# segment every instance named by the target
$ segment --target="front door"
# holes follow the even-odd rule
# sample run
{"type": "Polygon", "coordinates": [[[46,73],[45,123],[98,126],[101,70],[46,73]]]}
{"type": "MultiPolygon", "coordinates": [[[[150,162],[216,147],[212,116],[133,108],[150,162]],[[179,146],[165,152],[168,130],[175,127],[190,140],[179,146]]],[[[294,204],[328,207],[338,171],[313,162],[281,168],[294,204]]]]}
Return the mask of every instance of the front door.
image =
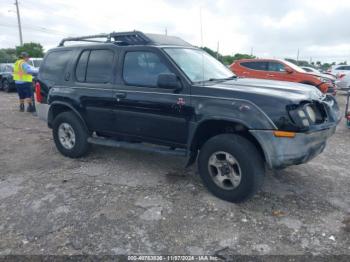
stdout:
{"type": "Polygon", "coordinates": [[[130,49],[124,53],[122,64],[121,83],[116,86],[115,95],[116,106],[114,111],[116,115],[114,125],[115,131],[118,133],[141,138],[153,142],[178,145],[185,145],[187,141],[189,119],[191,115],[190,98],[188,88],[185,86],[180,90],[161,88],[157,86],[158,75],[164,73],[175,73],[171,66],[159,51],[130,49]]]}

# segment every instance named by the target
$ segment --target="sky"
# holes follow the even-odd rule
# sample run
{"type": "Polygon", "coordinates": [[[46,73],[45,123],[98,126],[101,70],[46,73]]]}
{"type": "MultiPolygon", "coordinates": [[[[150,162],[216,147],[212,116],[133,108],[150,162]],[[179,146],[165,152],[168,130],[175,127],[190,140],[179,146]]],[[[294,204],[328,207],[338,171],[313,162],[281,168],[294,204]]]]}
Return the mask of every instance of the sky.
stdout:
{"type": "MultiPolygon", "coordinates": [[[[78,0],[18,0],[23,30],[23,42],[39,42],[47,50],[57,45],[62,38],[69,36],[89,35],[99,33],[139,30],[148,33],[158,33],[178,36],[196,46],[207,46],[224,54],[247,53],[266,58],[296,58],[299,50],[299,60],[330,62],[350,61],[350,0],[344,0],[244,0],[142,0],[100,0],[96,1],[78,0]]],[[[16,12],[14,0],[0,0],[0,48],[14,47],[19,44],[19,37],[16,12]]]]}

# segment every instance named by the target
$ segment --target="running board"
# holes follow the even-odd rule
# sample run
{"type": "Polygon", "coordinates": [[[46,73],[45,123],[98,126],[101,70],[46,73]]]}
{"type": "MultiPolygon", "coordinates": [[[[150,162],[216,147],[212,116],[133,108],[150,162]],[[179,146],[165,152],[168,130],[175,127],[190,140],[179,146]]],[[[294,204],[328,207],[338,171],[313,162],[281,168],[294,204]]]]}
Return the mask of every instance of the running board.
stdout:
{"type": "Polygon", "coordinates": [[[156,146],[140,143],[133,143],[122,141],[118,141],[111,139],[93,137],[89,137],[88,140],[89,143],[98,145],[105,146],[120,148],[136,150],[152,153],[156,153],[165,155],[169,155],[185,157],[187,154],[186,155],[186,150],[182,149],[175,149],[173,150],[168,147],[162,146],[156,146]]]}

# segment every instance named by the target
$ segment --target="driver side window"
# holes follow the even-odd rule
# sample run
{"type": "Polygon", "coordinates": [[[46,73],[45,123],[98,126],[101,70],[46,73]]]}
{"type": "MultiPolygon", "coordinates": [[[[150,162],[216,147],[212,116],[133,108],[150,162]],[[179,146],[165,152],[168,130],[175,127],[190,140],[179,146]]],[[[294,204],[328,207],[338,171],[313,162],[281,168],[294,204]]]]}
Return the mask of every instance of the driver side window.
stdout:
{"type": "Polygon", "coordinates": [[[285,72],[286,70],[285,71],[285,66],[283,64],[275,62],[269,62],[268,65],[268,71],[281,72],[285,72]]]}
{"type": "Polygon", "coordinates": [[[131,85],[151,87],[156,87],[157,83],[158,75],[165,73],[171,73],[167,66],[163,63],[158,55],[152,52],[142,51],[131,51],[126,53],[124,60],[123,71],[123,78],[127,85],[131,85]]]}

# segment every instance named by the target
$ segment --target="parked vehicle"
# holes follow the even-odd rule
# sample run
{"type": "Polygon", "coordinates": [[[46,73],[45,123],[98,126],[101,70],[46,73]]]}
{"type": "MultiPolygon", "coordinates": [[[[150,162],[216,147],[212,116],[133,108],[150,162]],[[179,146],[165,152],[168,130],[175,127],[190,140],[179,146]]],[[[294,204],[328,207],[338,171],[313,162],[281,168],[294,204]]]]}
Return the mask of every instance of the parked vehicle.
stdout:
{"type": "Polygon", "coordinates": [[[350,90],[348,90],[347,93],[347,100],[346,104],[345,115],[347,127],[349,127],[350,129],[350,110],[349,105],[350,107],[349,103],[350,99],[350,90]]]}
{"type": "Polygon", "coordinates": [[[15,90],[15,83],[13,79],[13,64],[7,63],[4,63],[0,64],[0,90],[2,90],[6,92],[11,92],[9,91],[15,90]]]}
{"type": "Polygon", "coordinates": [[[341,117],[336,100],[313,87],[296,83],[243,78],[238,78],[222,64],[205,52],[176,37],[143,33],[136,31],[63,39],[58,47],[48,51],[40,68],[36,90],[38,116],[46,120],[53,133],[54,141],[59,152],[68,157],[75,158],[84,156],[89,150],[91,144],[112,146],[187,157],[187,165],[191,165],[198,159],[199,174],[207,188],[216,196],[227,201],[240,202],[256,193],[263,181],[266,166],[276,169],[307,162],[323,151],[327,140],[334,132],[341,117]],[[67,41],[82,41],[95,41],[91,44],[64,46],[67,41]],[[102,43],[95,43],[99,38],[102,43]]]}
{"type": "Polygon", "coordinates": [[[342,74],[342,76],[337,79],[336,84],[338,89],[343,90],[348,90],[350,87],[350,72],[346,74],[342,74]]]}
{"type": "Polygon", "coordinates": [[[321,90],[324,93],[329,93],[334,94],[336,91],[336,87],[332,81],[327,77],[317,75],[312,73],[308,73],[298,66],[294,64],[284,60],[274,59],[243,59],[234,62],[229,68],[239,77],[252,78],[266,79],[283,81],[296,82],[300,83],[314,86],[321,90]]]}
{"type": "Polygon", "coordinates": [[[348,65],[334,65],[326,72],[328,72],[334,75],[338,78],[340,78],[349,73],[350,73],[350,66],[348,65]]]}
{"type": "Polygon", "coordinates": [[[335,76],[331,74],[323,73],[316,69],[311,67],[304,67],[306,66],[300,68],[304,69],[303,70],[309,73],[311,73],[318,76],[328,78],[332,81],[334,82],[337,79],[336,76],[335,76]]]}
{"type": "Polygon", "coordinates": [[[39,68],[43,59],[44,58],[30,58],[27,63],[31,66],[35,68],[39,68]]]}

